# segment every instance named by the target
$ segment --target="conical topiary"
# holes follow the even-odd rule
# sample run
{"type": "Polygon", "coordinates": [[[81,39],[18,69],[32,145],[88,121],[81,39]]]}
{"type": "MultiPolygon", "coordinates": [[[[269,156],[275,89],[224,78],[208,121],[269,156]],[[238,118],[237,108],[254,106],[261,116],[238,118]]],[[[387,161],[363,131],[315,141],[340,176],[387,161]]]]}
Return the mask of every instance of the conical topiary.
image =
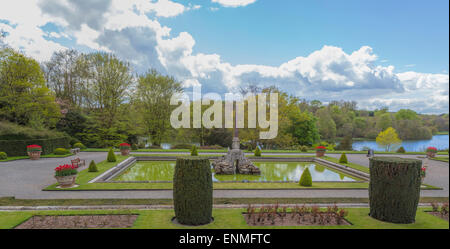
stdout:
{"type": "Polygon", "coordinates": [[[340,158],[339,161],[339,163],[347,164],[348,162],[347,158],[345,153],[343,153],[340,158]]]}
{"type": "Polygon", "coordinates": [[[261,157],[261,153],[262,154],[260,149],[259,146],[257,146],[254,153],[254,156],[259,157],[261,157]]]}
{"type": "Polygon", "coordinates": [[[312,185],[312,178],[311,174],[309,170],[309,168],[306,168],[304,172],[303,172],[299,182],[300,186],[309,187],[313,186],[312,185]]]}
{"type": "Polygon", "coordinates": [[[191,156],[198,156],[197,146],[193,145],[191,151],[191,156]]]}
{"type": "Polygon", "coordinates": [[[395,152],[400,153],[406,153],[406,151],[403,146],[401,147],[395,152]]]}
{"type": "Polygon", "coordinates": [[[112,148],[111,148],[108,153],[107,160],[109,162],[116,162],[117,160],[117,159],[112,148]]]}
{"type": "Polygon", "coordinates": [[[92,160],[89,166],[88,171],[91,172],[98,172],[98,169],[95,162],[92,160]]]}

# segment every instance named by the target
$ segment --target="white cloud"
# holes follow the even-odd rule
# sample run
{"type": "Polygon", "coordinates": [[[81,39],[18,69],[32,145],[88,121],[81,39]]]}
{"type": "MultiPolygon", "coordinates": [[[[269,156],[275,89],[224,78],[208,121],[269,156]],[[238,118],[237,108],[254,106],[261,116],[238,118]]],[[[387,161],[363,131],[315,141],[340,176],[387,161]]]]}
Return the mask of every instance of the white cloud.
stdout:
{"type": "Polygon", "coordinates": [[[212,0],[212,2],[217,3],[225,7],[243,7],[256,2],[256,0],[212,0]]]}

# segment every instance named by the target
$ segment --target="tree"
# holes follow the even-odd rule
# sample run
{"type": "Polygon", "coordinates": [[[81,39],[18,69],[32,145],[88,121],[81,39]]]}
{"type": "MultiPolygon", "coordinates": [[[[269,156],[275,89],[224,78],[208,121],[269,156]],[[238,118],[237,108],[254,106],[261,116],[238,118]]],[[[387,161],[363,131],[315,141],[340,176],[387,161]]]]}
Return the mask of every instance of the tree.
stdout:
{"type": "Polygon", "coordinates": [[[308,111],[302,112],[298,108],[291,116],[292,125],[290,129],[293,136],[296,141],[299,145],[306,145],[310,146],[320,139],[319,133],[317,129],[316,124],[317,119],[310,113],[308,111]]]}
{"type": "Polygon", "coordinates": [[[377,129],[381,130],[382,131],[386,130],[388,128],[393,126],[392,118],[390,113],[383,113],[385,114],[381,114],[378,118],[378,121],[376,125],[377,129]]]}
{"type": "Polygon", "coordinates": [[[152,142],[156,145],[160,145],[168,129],[170,129],[170,122],[169,122],[172,109],[170,102],[172,95],[182,92],[181,84],[172,77],[161,75],[154,70],[152,70],[140,76],[138,80],[137,93],[137,103],[140,107],[146,129],[151,138],[152,142]]]}
{"type": "Polygon", "coordinates": [[[22,125],[27,125],[37,129],[45,127],[53,128],[60,116],[60,111],[54,96],[45,85],[45,81],[43,73],[39,65],[35,60],[18,53],[11,49],[0,50],[0,119],[4,119],[22,125]]]}
{"type": "Polygon", "coordinates": [[[107,161],[110,162],[116,162],[117,160],[116,156],[113,150],[113,148],[110,148],[110,149],[107,156],[107,161]]]}
{"type": "Polygon", "coordinates": [[[380,132],[376,139],[376,143],[381,146],[385,148],[386,151],[390,151],[394,145],[400,145],[402,141],[399,139],[395,129],[391,127],[389,127],[384,131],[380,132]]]}
{"type": "Polygon", "coordinates": [[[327,108],[321,108],[323,109],[319,109],[316,113],[316,117],[318,118],[317,125],[318,130],[320,135],[322,139],[327,139],[331,140],[335,138],[336,134],[336,125],[334,121],[329,113],[327,108]]]}
{"type": "Polygon", "coordinates": [[[408,109],[401,109],[395,114],[395,118],[398,120],[414,120],[418,119],[418,116],[416,112],[412,110],[408,109]]]}

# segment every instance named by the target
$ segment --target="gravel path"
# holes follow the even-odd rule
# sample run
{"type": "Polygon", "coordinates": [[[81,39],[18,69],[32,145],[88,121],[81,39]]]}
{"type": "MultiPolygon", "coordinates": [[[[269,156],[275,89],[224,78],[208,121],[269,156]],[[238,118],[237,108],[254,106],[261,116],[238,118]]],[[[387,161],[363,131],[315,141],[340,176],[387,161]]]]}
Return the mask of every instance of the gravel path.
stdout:
{"type": "MultiPolygon", "coordinates": [[[[45,187],[54,183],[53,170],[57,165],[65,163],[70,163],[70,160],[79,157],[86,160],[87,164],[92,160],[96,161],[97,163],[105,160],[107,152],[83,152],[75,156],[64,158],[54,158],[42,159],[37,161],[23,160],[8,162],[0,162],[0,197],[15,197],[18,199],[142,199],[146,198],[153,199],[168,199],[172,198],[172,190],[122,191],[65,191],[61,192],[53,191],[40,191],[45,187]]],[[[309,190],[299,189],[297,190],[214,190],[214,197],[219,198],[303,198],[314,197],[318,198],[335,197],[345,197],[368,198],[368,190],[309,190]]],[[[425,183],[444,188],[444,190],[422,190],[421,196],[425,197],[449,197],[449,164],[444,162],[429,160],[429,171],[425,183]]],[[[369,161],[364,154],[349,154],[347,156],[350,162],[356,163],[361,165],[368,166],[369,161]]],[[[419,156],[413,155],[402,155],[401,157],[416,158],[419,156]]],[[[335,154],[327,154],[333,157],[338,157],[341,155],[335,154]]],[[[290,153],[286,155],[306,155],[304,154],[292,154],[290,153]]],[[[267,155],[285,155],[272,153],[267,155]]]]}

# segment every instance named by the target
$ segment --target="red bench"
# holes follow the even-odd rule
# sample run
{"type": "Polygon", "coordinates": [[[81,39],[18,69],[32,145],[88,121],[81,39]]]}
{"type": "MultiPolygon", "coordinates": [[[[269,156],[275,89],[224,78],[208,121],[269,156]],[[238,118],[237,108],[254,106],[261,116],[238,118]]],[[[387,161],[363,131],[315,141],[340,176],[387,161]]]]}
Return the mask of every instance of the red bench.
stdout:
{"type": "Polygon", "coordinates": [[[81,160],[80,158],[75,158],[77,159],[71,160],[72,166],[76,167],[77,168],[82,167],[80,166],[85,166],[86,164],[85,165],[85,160],[81,160]]]}

